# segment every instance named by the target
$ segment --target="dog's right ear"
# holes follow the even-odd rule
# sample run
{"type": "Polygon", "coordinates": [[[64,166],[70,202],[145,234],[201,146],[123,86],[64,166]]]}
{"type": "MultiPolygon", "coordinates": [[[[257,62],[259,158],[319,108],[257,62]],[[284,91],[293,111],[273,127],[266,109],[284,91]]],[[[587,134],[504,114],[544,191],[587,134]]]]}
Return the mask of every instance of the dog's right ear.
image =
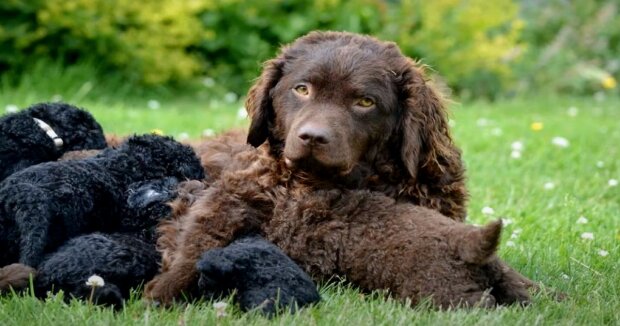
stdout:
{"type": "Polygon", "coordinates": [[[248,143],[255,147],[259,146],[269,137],[269,125],[273,118],[273,112],[271,91],[276,85],[282,76],[282,68],[285,60],[281,57],[269,60],[265,63],[260,77],[254,84],[249,91],[245,104],[248,114],[251,119],[251,123],[247,138],[248,143]]]}

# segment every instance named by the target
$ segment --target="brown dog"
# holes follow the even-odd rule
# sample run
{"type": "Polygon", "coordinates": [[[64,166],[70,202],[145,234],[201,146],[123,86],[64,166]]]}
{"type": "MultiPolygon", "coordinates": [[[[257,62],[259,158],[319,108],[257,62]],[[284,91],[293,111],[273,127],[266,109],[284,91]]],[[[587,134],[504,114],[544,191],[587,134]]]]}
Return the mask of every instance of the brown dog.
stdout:
{"type": "Polygon", "coordinates": [[[175,221],[162,227],[159,245],[163,255],[162,273],[146,286],[145,297],[168,304],[196,282],[196,260],[207,249],[226,245],[241,233],[260,231],[310,272],[321,278],[336,274],[343,275],[366,290],[387,289],[399,296],[417,302],[421,297],[431,295],[439,306],[469,304],[482,299],[482,293],[493,284],[515,295],[500,295],[499,303],[526,302],[525,287],[530,281],[506,267],[493,256],[500,227],[496,225],[480,231],[451,220],[462,221],[465,216],[466,193],[460,154],[450,138],[442,97],[428,84],[422,67],[400,53],[396,45],[356,34],[329,32],[314,32],[283,48],[280,55],[267,63],[261,77],[250,91],[246,105],[252,121],[247,141],[260,149],[236,143],[225,137],[204,144],[200,149],[203,165],[214,181],[188,208],[176,202],[178,212],[175,221]],[[345,210],[342,215],[335,214],[339,206],[321,205],[322,191],[341,191],[348,198],[367,198],[357,201],[361,208],[345,210]],[[292,214],[283,206],[306,201],[310,204],[292,214]],[[442,280],[432,281],[430,274],[441,270],[442,280]],[[416,238],[433,239],[433,244],[422,246],[416,238]],[[319,220],[312,223],[305,221],[308,215],[319,220]],[[383,274],[377,278],[376,267],[381,266],[383,274]],[[411,204],[439,211],[442,215],[411,204]],[[417,276],[404,282],[415,271],[417,276]],[[429,238],[422,237],[426,233],[436,235],[429,238]],[[486,250],[474,250],[480,245],[486,250]]]}

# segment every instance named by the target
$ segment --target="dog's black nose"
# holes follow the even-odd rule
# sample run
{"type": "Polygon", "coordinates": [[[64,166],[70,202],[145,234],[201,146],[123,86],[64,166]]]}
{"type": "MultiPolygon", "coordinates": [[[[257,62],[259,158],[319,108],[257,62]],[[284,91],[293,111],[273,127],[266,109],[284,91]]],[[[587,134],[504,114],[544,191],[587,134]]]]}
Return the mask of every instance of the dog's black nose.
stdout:
{"type": "Polygon", "coordinates": [[[314,124],[305,124],[300,128],[298,132],[298,136],[301,140],[303,144],[307,146],[314,145],[321,145],[328,144],[330,140],[330,137],[328,129],[314,124]]]}

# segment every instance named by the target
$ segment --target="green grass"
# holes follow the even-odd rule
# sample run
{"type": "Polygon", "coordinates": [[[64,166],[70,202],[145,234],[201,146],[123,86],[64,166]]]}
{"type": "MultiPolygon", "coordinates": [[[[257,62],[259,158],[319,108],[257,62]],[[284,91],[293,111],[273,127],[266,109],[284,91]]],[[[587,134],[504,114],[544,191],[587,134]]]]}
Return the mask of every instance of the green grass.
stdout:
{"type": "MultiPolygon", "coordinates": [[[[620,319],[620,186],[609,187],[609,179],[620,179],[620,101],[616,98],[598,102],[591,98],[534,97],[529,99],[506,100],[495,103],[466,103],[452,106],[453,131],[456,142],[462,148],[468,171],[468,185],[471,192],[468,222],[481,224],[499,216],[512,221],[504,230],[499,255],[511,265],[529,277],[569,295],[564,302],[556,302],[546,295],[537,295],[530,307],[510,307],[488,310],[435,311],[424,306],[411,309],[397,302],[377,296],[364,296],[355,290],[342,285],[329,285],[321,288],[323,303],[293,315],[285,315],[269,320],[255,314],[243,314],[231,308],[227,317],[217,319],[210,303],[197,303],[165,310],[145,306],[139,299],[132,300],[119,312],[74,301],[67,305],[57,296],[42,302],[26,295],[10,295],[0,298],[0,325],[22,325],[81,324],[88,325],[133,324],[195,324],[199,325],[224,324],[251,325],[274,324],[290,325],[305,324],[344,325],[409,324],[466,325],[529,325],[533,324],[586,325],[617,324],[620,319]],[[516,141],[523,142],[522,158],[511,159],[511,144],[516,141]],[[557,136],[565,137],[571,144],[565,149],[552,145],[552,139],[557,136]],[[544,129],[534,132],[529,126],[534,122],[543,122],[544,129]],[[487,216],[481,212],[484,206],[492,207],[496,213],[487,216]],[[594,240],[585,240],[580,237],[585,232],[593,232],[594,240]],[[568,107],[579,108],[575,118],[567,114],[568,107]],[[589,221],[585,224],[576,223],[582,215],[589,221]],[[545,183],[553,183],[553,189],[545,189],[545,183]],[[603,249],[608,255],[599,255],[603,249]]],[[[23,106],[38,101],[50,100],[57,93],[67,100],[88,108],[102,124],[106,131],[123,134],[147,132],[157,128],[175,137],[184,132],[196,139],[205,128],[219,130],[245,126],[247,122],[236,117],[240,103],[225,104],[215,98],[189,94],[175,94],[167,90],[132,97],[107,86],[93,93],[82,89],[84,84],[81,80],[54,90],[54,84],[12,87],[3,86],[0,93],[0,111],[8,104],[23,106]],[[149,109],[147,102],[152,99],[160,101],[161,109],[149,109]]]]}

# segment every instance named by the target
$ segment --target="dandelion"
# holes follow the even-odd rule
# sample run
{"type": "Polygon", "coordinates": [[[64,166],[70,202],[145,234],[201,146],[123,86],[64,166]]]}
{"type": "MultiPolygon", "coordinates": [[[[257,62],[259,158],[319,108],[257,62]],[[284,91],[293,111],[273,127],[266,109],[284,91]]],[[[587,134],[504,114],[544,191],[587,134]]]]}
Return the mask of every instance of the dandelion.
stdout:
{"type": "Polygon", "coordinates": [[[545,190],[553,190],[551,189],[555,188],[555,184],[552,182],[546,182],[543,186],[545,190]]]}
{"type": "Polygon", "coordinates": [[[618,180],[616,179],[609,179],[608,182],[608,186],[611,187],[616,187],[618,184],[618,180]]]}
{"type": "Polygon", "coordinates": [[[578,218],[576,222],[578,224],[586,224],[588,223],[588,219],[586,217],[582,216],[578,218]]]}
{"type": "Polygon", "coordinates": [[[245,107],[242,107],[238,109],[237,114],[237,119],[239,119],[239,120],[247,118],[248,114],[247,115],[247,111],[245,107]]]}
{"type": "Polygon", "coordinates": [[[604,166],[604,162],[602,161],[597,161],[596,163],[596,167],[601,168],[605,167],[604,166]]]}
{"type": "Polygon", "coordinates": [[[521,157],[522,156],[520,151],[514,151],[514,149],[511,153],[511,158],[516,159],[520,159],[521,157]]]}
{"type": "Polygon", "coordinates": [[[581,234],[581,238],[585,240],[593,240],[594,238],[594,234],[591,232],[585,232],[581,234]]]}
{"type": "Polygon", "coordinates": [[[224,97],[224,101],[228,103],[232,103],[237,101],[238,97],[235,93],[231,92],[227,92],[224,97]]]}
{"type": "Polygon", "coordinates": [[[610,75],[607,75],[606,77],[601,80],[601,85],[606,89],[614,89],[617,85],[617,83],[614,77],[610,75]]]}
{"type": "Polygon", "coordinates": [[[565,148],[569,146],[570,145],[569,141],[565,138],[557,136],[552,139],[552,144],[561,148],[565,148]]]}
{"type": "Polygon", "coordinates": [[[515,151],[522,151],[524,147],[523,143],[520,141],[514,141],[511,145],[512,150],[515,151]]]}
{"type": "Polygon", "coordinates": [[[5,106],[5,112],[8,113],[14,113],[18,111],[19,109],[20,108],[16,105],[12,104],[9,104],[5,106]]]}
{"type": "Polygon", "coordinates": [[[148,109],[156,110],[160,108],[161,106],[159,101],[152,99],[147,102],[148,109]]]}
{"type": "Polygon", "coordinates": [[[577,116],[578,112],[578,108],[574,107],[569,107],[567,111],[567,113],[570,117],[574,117],[577,116]]]}
{"type": "Polygon", "coordinates": [[[215,309],[216,313],[216,317],[219,318],[225,317],[227,315],[226,310],[226,309],[228,305],[226,302],[219,301],[221,302],[217,302],[213,303],[213,308],[215,309]]]}
{"type": "Polygon", "coordinates": [[[97,287],[103,287],[105,284],[103,278],[95,274],[88,278],[85,284],[90,287],[91,287],[91,291],[89,299],[89,304],[93,302],[94,293],[97,287]]]}
{"type": "Polygon", "coordinates": [[[604,257],[608,256],[609,252],[605,250],[601,249],[598,251],[598,255],[604,257]]]}
{"type": "Polygon", "coordinates": [[[507,247],[514,247],[516,246],[515,242],[511,241],[507,241],[506,244],[507,247]]]}
{"type": "Polygon", "coordinates": [[[162,136],[164,134],[162,130],[160,129],[152,129],[150,132],[155,135],[162,136]]]}
{"type": "Polygon", "coordinates": [[[215,135],[215,131],[212,129],[204,129],[202,133],[202,136],[205,137],[213,137],[215,135]]]}
{"type": "Polygon", "coordinates": [[[483,213],[481,214],[488,215],[493,215],[495,212],[493,208],[486,206],[487,207],[483,207],[481,212],[483,213]]]}
{"type": "Polygon", "coordinates": [[[541,131],[544,127],[543,123],[541,122],[533,122],[530,126],[531,130],[534,131],[541,131]]]}

